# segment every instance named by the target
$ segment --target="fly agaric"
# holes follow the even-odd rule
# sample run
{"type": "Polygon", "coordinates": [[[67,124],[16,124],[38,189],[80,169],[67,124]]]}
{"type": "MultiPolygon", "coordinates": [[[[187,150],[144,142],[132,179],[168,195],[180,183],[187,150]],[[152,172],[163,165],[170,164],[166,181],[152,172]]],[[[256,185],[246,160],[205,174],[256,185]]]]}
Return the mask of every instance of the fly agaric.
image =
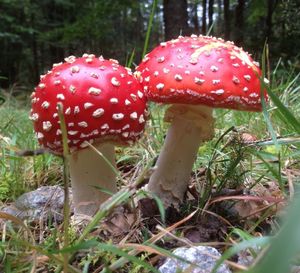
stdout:
{"type": "MultiPolygon", "coordinates": [[[[214,128],[214,120],[212,113],[213,107],[250,111],[261,111],[260,78],[261,73],[258,63],[253,61],[251,57],[242,49],[229,42],[212,37],[191,35],[191,37],[179,37],[170,41],[163,42],[146,55],[137,69],[137,74],[143,84],[145,93],[149,100],[161,103],[172,104],[166,112],[164,120],[171,123],[154,171],[148,185],[148,190],[158,195],[167,206],[182,201],[186,190],[193,165],[200,143],[213,138],[214,128]]],[[[264,99],[267,96],[264,91],[264,99]]]]}
{"type": "Polygon", "coordinates": [[[115,60],[106,60],[101,57],[97,58],[93,55],[84,54],[80,59],[73,56],[65,58],[65,62],[53,65],[53,69],[43,76],[31,96],[32,107],[30,117],[34,123],[34,127],[38,141],[44,148],[62,154],[62,136],[57,108],[59,102],[63,105],[63,109],[67,131],[68,143],[71,153],[69,164],[74,205],[76,214],[93,215],[98,209],[100,204],[110,196],[106,193],[100,191],[99,186],[111,192],[117,191],[115,170],[98,154],[89,147],[88,142],[93,144],[114,167],[115,165],[115,157],[114,144],[124,145],[132,143],[140,137],[144,129],[146,110],[146,100],[140,84],[132,74],[131,70],[122,66],[115,60]]]}

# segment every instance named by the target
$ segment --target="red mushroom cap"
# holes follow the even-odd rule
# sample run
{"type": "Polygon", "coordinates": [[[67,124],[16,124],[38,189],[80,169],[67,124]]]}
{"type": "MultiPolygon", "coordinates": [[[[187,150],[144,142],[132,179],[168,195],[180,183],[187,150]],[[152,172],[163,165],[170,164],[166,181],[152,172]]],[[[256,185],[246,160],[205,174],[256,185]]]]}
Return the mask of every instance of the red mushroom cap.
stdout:
{"type": "Polygon", "coordinates": [[[84,54],[82,58],[75,58],[73,55],[65,59],[66,62],[53,65],[53,69],[40,78],[42,79],[31,96],[32,100],[32,106],[30,118],[34,123],[35,132],[40,144],[46,148],[58,152],[62,152],[62,139],[57,109],[57,103],[62,102],[68,134],[69,147],[74,150],[86,147],[87,145],[86,141],[93,142],[91,141],[99,142],[110,141],[124,144],[136,140],[142,133],[145,125],[146,105],[146,100],[141,85],[132,74],[131,70],[120,65],[114,60],[106,60],[101,57],[97,58],[93,55],[84,54]]]}
{"type": "Polygon", "coordinates": [[[244,51],[232,43],[212,37],[191,35],[191,37],[183,37],[162,43],[145,56],[137,70],[143,82],[145,94],[149,99],[157,102],[172,103],[202,104],[213,107],[227,108],[251,111],[262,111],[260,90],[261,88],[260,80],[261,72],[259,68],[259,64],[253,61],[251,57],[244,51]]]}

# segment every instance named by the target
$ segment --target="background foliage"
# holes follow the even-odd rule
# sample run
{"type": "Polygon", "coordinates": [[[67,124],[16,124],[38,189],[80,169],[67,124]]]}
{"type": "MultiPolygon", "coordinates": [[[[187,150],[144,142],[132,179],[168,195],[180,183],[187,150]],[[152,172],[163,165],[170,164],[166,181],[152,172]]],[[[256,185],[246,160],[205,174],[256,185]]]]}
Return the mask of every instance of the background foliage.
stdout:
{"type": "MultiPolygon", "coordinates": [[[[6,88],[14,84],[30,87],[38,82],[39,76],[50,68],[52,63],[61,62],[63,58],[71,54],[79,56],[85,52],[104,55],[104,57],[117,59],[124,65],[132,52],[136,52],[134,62],[139,63],[147,28],[147,24],[153,0],[87,0],[83,1],[75,0],[0,0],[0,65],[0,87],[6,88]]],[[[287,62],[293,62],[295,69],[299,69],[298,52],[296,45],[300,43],[300,21],[294,19],[300,17],[299,0],[192,0],[159,0],[156,9],[150,43],[150,49],[159,42],[183,34],[205,34],[210,30],[210,34],[232,40],[250,52],[258,54],[262,51],[265,41],[269,42],[271,61],[275,64],[281,56],[287,62]]]]}

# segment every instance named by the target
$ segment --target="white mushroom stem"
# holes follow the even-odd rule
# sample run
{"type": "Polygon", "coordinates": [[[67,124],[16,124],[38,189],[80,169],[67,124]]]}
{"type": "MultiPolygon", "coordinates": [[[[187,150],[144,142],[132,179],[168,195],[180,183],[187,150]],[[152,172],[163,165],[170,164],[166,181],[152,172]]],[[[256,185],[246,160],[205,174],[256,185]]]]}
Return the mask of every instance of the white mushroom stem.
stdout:
{"type": "Polygon", "coordinates": [[[99,208],[100,204],[110,197],[110,194],[104,193],[101,189],[114,193],[117,191],[116,178],[116,174],[112,166],[115,167],[115,156],[114,145],[106,143],[96,146],[97,150],[103,154],[103,157],[100,155],[90,147],[71,154],[69,162],[70,168],[70,173],[72,188],[73,201],[75,214],[82,214],[92,216],[96,213],[99,208]],[[110,164],[103,158],[104,156],[110,163],[110,164]]]}
{"type": "Polygon", "coordinates": [[[208,140],[213,137],[214,120],[212,116],[212,108],[201,106],[192,106],[182,105],[172,105],[167,111],[165,115],[165,120],[171,122],[170,128],[168,130],[166,138],[156,164],[155,170],[151,176],[147,187],[149,191],[159,196],[166,207],[172,204],[176,206],[182,201],[188,185],[194,162],[196,158],[199,146],[203,142],[208,140]]]}

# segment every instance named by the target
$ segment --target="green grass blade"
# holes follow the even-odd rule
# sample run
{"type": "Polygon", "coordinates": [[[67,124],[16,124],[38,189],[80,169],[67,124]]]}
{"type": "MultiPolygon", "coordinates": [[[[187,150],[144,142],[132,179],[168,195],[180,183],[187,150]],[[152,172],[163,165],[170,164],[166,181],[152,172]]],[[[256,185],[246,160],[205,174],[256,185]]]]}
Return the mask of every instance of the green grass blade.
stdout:
{"type": "Polygon", "coordinates": [[[157,0],[154,0],[153,3],[151,12],[149,20],[148,25],[147,31],[144,44],[142,55],[142,59],[144,57],[148,49],[149,42],[150,38],[151,31],[156,8],[157,6],[157,0]]]}
{"type": "Polygon", "coordinates": [[[106,244],[102,243],[100,243],[99,242],[98,247],[100,250],[110,252],[116,255],[122,256],[123,257],[130,261],[147,269],[151,271],[150,272],[160,273],[158,270],[146,262],[134,256],[130,255],[126,252],[113,245],[106,244]]]}
{"type": "Polygon", "coordinates": [[[290,267],[293,256],[294,258],[300,251],[300,235],[299,237],[300,223],[299,213],[300,207],[300,198],[299,193],[290,206],[286,215],[286,219],[281,223],[285,223],[284,224],[280,232],[271,241],[270,247],[259,263],[252,269],[247,272],[252,273],[263,273],[270,272],[275,273],[290,272],[290,267]]]}

